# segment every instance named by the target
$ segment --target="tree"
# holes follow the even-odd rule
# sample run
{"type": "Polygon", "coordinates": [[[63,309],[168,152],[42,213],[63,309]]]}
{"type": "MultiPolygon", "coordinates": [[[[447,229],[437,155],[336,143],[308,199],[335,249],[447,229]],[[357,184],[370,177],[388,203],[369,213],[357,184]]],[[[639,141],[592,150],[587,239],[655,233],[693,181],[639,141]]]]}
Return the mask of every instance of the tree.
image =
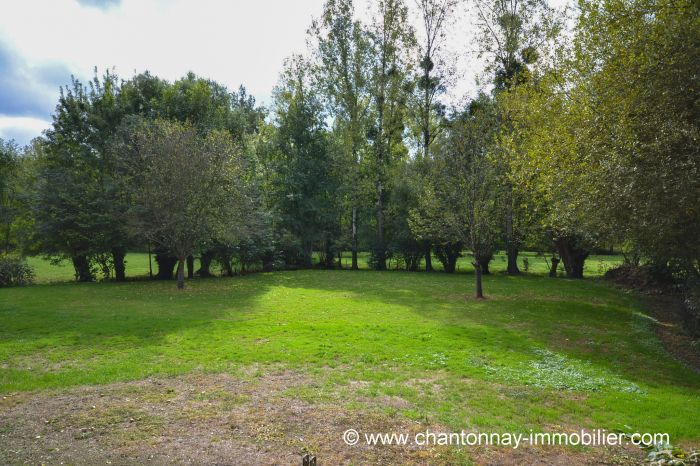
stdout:
{"type": "MultiPolygon", "coordinates": [[[[475,6],[481,35],[479,39],[480,56],[486,57],[486,71],[492,75],[496,95],[509,92],[529,80],[532,69],[538,61],[542,62],[548,54],[547,46],[550,39],[558,34],[561,24],[544,0],[477,0],[475,6]]],[[[502,133],[508,144],[508,149],[497,152],[501,155],[501,174],[498,181],[504,185],[508,194],[504,216],[507,263],[508,274],[520,274],[517,263],[518,251],[522,244],[524,221],[526,217],[518,208],[522,203],[513,187],[507,171],[509,166],[508,159],[514,156],[513,151],[521,150],[512,142],[517,142],[517,137],[512,137],[509,133],[513,131],[512,117],[506,112],[501,112],[502,133]]]]}
{"type": "Polygon", "coordinates": [[[300,245],[299,258],[287,257],[289,265],[311,266],[314,246],[319,247],[324,254],[326,267],[333,267],[333,255],[330,249],[334,238],[337,234],[338,214],[334,193],[336,185],[334,162],[331,158],[321,101],[317,97],[311,77],[307,71],[308,63],[302,58],[297,56],[288,61],[280,84],[275,91],[275,117],[277,125],[274,141],[275,179],[274,188],[276,192],[277,206],[282,224],[297,240],[300,245]]]}
{"type": "Polygon", "coordinates": [[[697,20],[700,6],[693,1],[641,0],[626,2],[615,0],[600,0],[582,4],[572,51],[571,68],[558,92],[565,95],[571,128],[575,135],[576,149],[590,166],[582,178],[592,187],[586,194],[587,215],[594,219],[607,240],[625,241],[636,253],[664,268],[673,266],[695,276],[700,273],[700,210],[700,159],[698,148],[700,137],[700,108],[697,97],[700,74],[700,25],[697,20]]]}
{"type": "Polygon", "coordinates": [[[672,267],[686,274],[698,274],[698,243],[695,239],[700,231],[700,216],[697,209],[698,177],[700,161],[697,155],[698,109],[692,91],[697,84],[698,25],[690,21],[688,11],[697,11],[696,5],[655,1],[622,2],[605,0],[583,4],[576,28],[572,47],[562,50],[558,65],[506,99],[520,136],[523,150],[511,161],[518,185],[528,188],[544,228],[551,233],[569,277],[582,278],[584,261],[592,247],[601,244],[617,244],[631,249],[632,256],[642,257],[666,269],[672,267]]]}
{"type": "MultiPolygon", "coordinates": [[[[243,154],[252,153],[245,147],[251,143],[250,136],[256,134],[265,116],[265,110],[255,105],[255,99],[247,94],[245,88],[241,86],[237,92],[231,94],[226,87],[214,81],[201,78],[191,73],[171,84],[146,72],[135,76],[121,84],[116,99],[124,119],[134,116],[150,119],[162,118],[191,123],[200,135],[204,135],[216,129],[228,131],[236,142],[243,148],[243,154]]],[[[218,254],[222,260],[234,253],[227,245],[210,243],[206,246],[212,249],[199,251],[201,268],[196,272],[201,276],[210,276],[209,266],[218,254]]],[[[156,277],[160,279],[171,279],[178,260],[160,248],[155,248],[158,270],[156,277]]],[[[190,256],[187,261],[189,277],[194,274],[194,256],[190,256]]]]}
{"type": "Polygon", "coordinates": [[[35,193],[37,165],[37,154],[41,146],[41,138],[36,138],[21,150],[11,141],[4,141],[0,138],[0,222],[1,242],[0,251],[5,253],[15,251],[21,254],[37,254],[37,248],[34,219],[32,209],[35,193]]]}
{"type": "Polygon", "coordinates": [[[136,126],[129,140],[115,144],[114,153],[119,156],[125,171],[125,183],[132,206],[128,214],[137,231],[153,243],[174,255],[178,261],[177,276],[179,289],[184,288],[184,271],[186,259],[205,243],[214,239],[226,240],[235,226],[244,187],[238,184],[238,175],[241,169],[238,149],[227,132],[215,130],[204,136],[198,134],[191,124],[158,120],[152,123],[146,122],[136,126]]]}
{"type": "Polygon", "coordinates": [[[503,194],[500,185],[495,181],[497,167],[490,153],[497,122],[493,101],[484,94],[469,104],[468,108],[451,119],[434,152],[434,162],[431,166],[431,184],[427,185],[420,202],[421,208],[412,215],[412,227],[419,237],[426,232],[439,240],[436,248],[447,272],[453,272],[456,261],[460,254],[462,245],[467,245],[472,251],[475,274],[476,298],[483,298],[482,276],[492,258],[496,242],[501,231],[498,225],[502,207],[503,194]]]}
{"type": "Polygon", "coordinates": [[[370,46],[368,34],[360,22],[354,19],[354,6],[352,0],[328,0],[324,5],[324,10],[321,18],[313,23],[310,31],[317,42],[318,78],[322,91],[326,98],[330,115],[333,119],[333,127],[338,142],[336,145],[344,156],[344,175],[348,182],[341,187],[351,209],[350,227],[352,258],[351,266],[353,270],[358,269],[358,221],[361,196],[361,169],[367,145],[366,136],[369,120],[369,90],[370,46]]]}
{"type": "Polygon", "coordinates": [[[2,239],[0,241],[0,253],[7,253],[16,246],[16,242],[13,237],[13,225],[18,214],[17,209],[17,181],[20,161],[19,160],[19,151],[14,141],[6,141],[0,138],[0,234],[2,239]]]}
{"type": "Polygon", "coordinates": [[[420,131],[419,145],[422,157],[427,160],[430,158],[430,146],[438,135],[444,110],[438,99],[439,95],[445,92],[449,71],[443,49],[446,37],[446,28],[454,12],[459,0],[416,0],[421,20],[420,39],[418,43],[419,62],[416,91],[419,96],[416,103],[418,124],[420,131]]]}
{"type": "MultiPolygon", "coordinates": [[[[420,175],[426,176],[426,167],[430,162],[430,148],[441,129],[444,116],[444,107],[438,100],[439,95],[445,92],[449,71],[445,58],[443,49],[446,36],[446,28],[454,12],[459,0],[416,0],[421,20],[420,37],[418,43],[419,61],[415,101],[413,103],[418,131],[418,142],[422,159],[421,163],[422,169],[420,175]]],[[[425,271],[432,271],[431,241],[427,238],[424,242],[425,252],[425,271]]]]}
{"type": "Polygon", "coordinates": [[[526,210],[535,229],[540,231],[540,235],[550,239],[564,264],[568,277],[582,279],[584,263],[591,249],[596,243],[599,230],[595,225],[594,218],[585,214],[580,204],[588,195],[584,193],[591,188],[591,184],[583,183],[579,176],[591,168],[576,148],[575,128],[569,126],[565,95],[551,93],[552,79],[541,79],[535,82],[522,86],[501,99],[500,105],[507,108],[513,122],[513,129],[507,136],[501,135],[498,143],[499,149],[509,151],[512,155],[508,160],[511,179],[523,203],[529,206],[526,210]]]}
{"type": "Polygon", "coordinates": [[[387,247],[389,253],[388,258],[395,258],[397,267],[402,264],[407,271],[417,271],[424,252],[424,245],[417,239],[410,226],[411,212],[418,206],[418,197],[421,192],[417,167],[414,160],[407,163],[398,165],[392,174],[393,186],[387,205],[387,236],[388,240],[387,247]]]}
{"type": "Polygon", "coordinates": [[[121,120],[122,114],[117,104],[118,84],[117,77],[107,71],[101,79],[97,76],[87,86],[73,78],[71,88],[62,89],[52,126],[46,133],[46,142],[41,144],[38,161],[37,196],[35,202],[36,235],[40,251],[50,255],[71,257],[79,281],[94,280],[94,268],[99,262],[106,277],[114,267],[117,279],[124,280],[124,258],[130,239],[123,226],[122,216],[125,206],[121,203],[115,180],[115,167],[106,150],[106,142],[121,120]]]}
{"type": "Polygon", "coordinates": [[[373,58],[370,87],[372,123],[369,130],[372,152],[371,171],[376,194],[376,239],[372,251],[372,264],[379,270],[386,270],[385,205],[390,186],[389,175],[399,159],[407,157],[407,151],[403,142],[410,87],[409,75],[411,71],[410,53],[415,41],[412,29],[407,26],[408,9],[402,0],[378,0],[369,31],[371,39],[373,58]]]}

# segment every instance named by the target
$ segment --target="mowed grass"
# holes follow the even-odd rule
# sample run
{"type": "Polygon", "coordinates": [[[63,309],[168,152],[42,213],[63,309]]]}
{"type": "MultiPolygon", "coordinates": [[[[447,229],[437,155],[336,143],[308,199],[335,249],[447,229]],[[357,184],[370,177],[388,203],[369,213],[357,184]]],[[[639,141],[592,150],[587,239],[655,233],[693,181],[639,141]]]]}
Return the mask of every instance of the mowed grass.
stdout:
{"type": "MultiPolygon", "coordinates": [[[[56,283],[73,281],[75,278],[75,272],[72,264],[70,260],[63,260],[56,262],[52,262],[41,256],[28,257],[27,261],[34,271],[35,277],[34,282],[38,284],[56,283]]],[[[149,273],[149,258],[147,253],[130,253],[126,255],[125,264],[128,278],[136,278],[147,277],[149,273]]],[[[153,273],[157,273],[157,264],[153,255],[152,262],[153,273]]]]}
{"type": "Polygon", "coordinates": [[[310,385],[287,394],[309,401],[330,400],[361,410],[363,397],[398,396],[410,402],[405,408],[386,407],[400,416],[440,423],[453,429],[508,430],[558,430],[584,427],[670,433],[672,441],[696,443],[700,440],[700,376],[670,358],[654,335],[652,322],[632,297],[597,280],[550,279],[540,276],[509,277],[501,274],[485,277],[486,301],[472,300],[473,276],[466,274],[308,270],[188,281],[186,290],[178,293],[173,282],[138,281],[129,283],[55,284],[0,290],[0,393],[70,387],[197,372],[224,372],[243,375],[286,369],[308,373],[310,385]]]}

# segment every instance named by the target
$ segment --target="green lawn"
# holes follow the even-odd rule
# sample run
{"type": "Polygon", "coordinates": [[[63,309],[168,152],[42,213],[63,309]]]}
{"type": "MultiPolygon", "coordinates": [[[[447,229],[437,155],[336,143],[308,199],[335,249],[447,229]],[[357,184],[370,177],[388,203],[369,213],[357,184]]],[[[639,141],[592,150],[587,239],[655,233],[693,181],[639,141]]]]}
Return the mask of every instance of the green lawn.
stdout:
{"type": "MultiPolygon", "coordinates": [[[[287,395],[313,401],[339,394],[349,410],[356,406],[358,397],[399,396],[411,402],[412,408],[399,409],[397,413],[416,420],[430,419],[454,429],[539,430],[560,426],[615,429],[669,433],[673,442],[697,443],[700,439],[700,376],[671,359],[655,337],[649,318],[631,296],[595,280],[550,279],[540,276],[509,277],[501,274],[485,277],[486,301],[472,300],[473,276],[462,274],[310,270],[188,281],[185,292],[177,292],[174,283],[141,281],[127,283],[55,284],[0,290],[0,393],[105,383],[195,372],[249,373],[252,366],[259,372],[281,368],[308,372],[310,378],[323,376],[321,385],[292,391],[287,395]],[[349,381],[363,381],[363,385],[351,386],[349,381]]],[[[129,255],[129,267],[144,273],[142,255],[129,255]]],[[[42,282],[60,279],[58,271],[49,277],[42,268],[38,274],[42,282]]]]}
{"type": "MultiPolygon", "coordinates": [[[[66,282],[74,280],[74,270],[70,260],[63,260],[58,263],[53,263],[40,256],[26,258],[28,263],[33,268],[35,275],[35,282],[39,284],[66,282]]],[[[129,253],[126,257],[126,266],[127,276],[131,278],[142,277],[147,277],[149,273],[149,258],[147,253],[129,253]]],[[[153,256],[152,265],[155,274],[157,271],[157,264],[153,256]]]]}

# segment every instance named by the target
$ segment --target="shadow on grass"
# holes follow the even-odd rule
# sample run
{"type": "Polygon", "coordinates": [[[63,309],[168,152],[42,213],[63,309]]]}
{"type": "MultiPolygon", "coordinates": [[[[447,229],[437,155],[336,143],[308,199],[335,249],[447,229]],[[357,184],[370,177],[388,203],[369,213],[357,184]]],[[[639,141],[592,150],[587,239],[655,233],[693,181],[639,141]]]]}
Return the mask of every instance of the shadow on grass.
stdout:
{"type": "MultiPolygon", "coordinates": [[[[472,353],[477,360],[491,359],[496,365],[532,361],[537,350],[543,349],[560,354],[582,364],[589,364],[636,383],[655,385],[660,383],[693,388],[700,388],[700,377],[673,360],[660,344],[653,331],[653,320],[632,297],[597,280],[570,280],[528,275],[514,277],[498,274],[485,277],[486,300],[473,300],[473,277],[468,274],[421,274],[396,271],[384,274],[379,280],[375,271],[336,271],[330,279],[320,279],[321,271],[300,272],[294,279],[286,278],[277,280],[277,284],[285,287],[320,290],[337,293],[350,293],[354,299],[366,300],[409,310],[409,315],[386,313],[377,324],[403,334],[399,341],[426,352],[453,352],[464,361],[472,353]],[[430,327],[430,339],[425,339],[426,327],[430,327]]],[[[473,371],[473,364],[448,364],[448,369],[466,374],[473,371]]],[[[387,355],[386,345],[376,353],[387,355]]],[[[360,353],[372,348],[357,346],[360,353]]],[[[394,342],[389,338],[386,343],[390,345],[394,342]]]]}
{"type": "Polygon", "coordinates": [[[484,378],[489,367],[514,367],[532,362],[537,349],[547,349],[579,363],[587,363],[636,383],[677,385],[698,388],[700,377],[687,375],[661,349],[630,298],[602,284],[590,281],[552,280],[543,277],[494,275],[485,278],[486,301],[471,299],[473,284],[470,275],[425,274],[393,272],[307,270],[188,281],[185,291],[176,290],[174,282],[148,282],[52,285],[0,290],[0,362],[0,390],[28,389],[134,379],[156,374],[176,374],[195,369],[228,370],[240,365],[283,363],[291,366],[366,365],[370,368],[392,366],[424,370],[445,369],[456,375],[484,378]]]}

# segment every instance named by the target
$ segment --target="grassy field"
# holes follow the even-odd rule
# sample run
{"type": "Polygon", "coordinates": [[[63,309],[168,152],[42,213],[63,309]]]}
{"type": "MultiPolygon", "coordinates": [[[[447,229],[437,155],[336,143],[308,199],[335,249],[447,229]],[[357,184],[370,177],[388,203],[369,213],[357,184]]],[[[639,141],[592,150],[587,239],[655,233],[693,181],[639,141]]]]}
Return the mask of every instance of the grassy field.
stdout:
{"type": "MultiPolygon", "coordinates": [[[[152,282],[50,285],[0,290],[0,393],[134,380],[156,375],[170,376],[194,371],[237,373],[255,365],[262,373],[273,366],[300,370],[313,374],[332,368],[321,386],[289,394],[318,400],[353,381],[364,381],[360,392],[367,397],[400,396],[413,405],[399,414],[416,420],[427,416],[451,428],[537,429],[550,424],[666,432],[677,441],[699,441],[700,427],[688,414],[700,412],[700,377],[669,358],[653,334],[650,319],[629,296],[595,281],[551,280],[543,277],[494,275],[484,280],[488,301],[471,301],[472,281],[468,275],[334,271],[299,271],[191,281],[185,292],[177,292],[172,283],[152,282]],[[408,381],[427,380],[440,386],[439,394],[425,393],[408,381]]],[[[354,394],[344,401],[352,408],[354,394]]]]}
{"type": "MultiPolygon", "coordinates": [[[[438,464],[506,462],[529,463],[536,457],[480,460],[477,451],[426,452],[427,457],[394,450],[350,450],[338,440],[348,425],[378,428],[432,426],[455,431],[572,431],[579,428],[668,433],[673,442],[690,447],[700,445],[700,375],[675,360],[664,350],[653,329],[655,321],[634,297],[599,280],[548,279],[544,260],[529,253],[530,274],[512,278],[504,274],[505,259],[500,254],[492,264],[493,275],[485,277],[486,301],[474,300],[469,258],[462,258],[458,274],[324,270],[290,271],[188,281],[184,292],[178,292],[172,282],[143,281],[72,284],[72,267],[33,258],[38,285],[0,290],[0,444],[0,450],[25,452],[0,458],[9,463],[33,460],[55,447],[49,460],[72,463],[113,461],[120,456],[91,456],[98,452],[116,452],[138,463],[157,439],[199,436],[201,444],[182,457],[169,457],[172,446],[161,446],[161,462],[227,462],[226,457],[197,455],[218,453],[223,441],[263,455],[271,436],[285,442],[275,456],[248,458],[261,464],[297,462],[288,452],[324,452],[329,462],[422,463],[428,458],[438,464]],[[225,429],[236,411],[238,438],[225,429]],[[75,440],[92,436],[99,448],[75,440]],[[313,421],[303,421],[295,414],[307,410],[313,421]]],[[[147,254],[128,254],[128,277],[148,276],[147,254]]],[[[616,256],[600,256],[588,261],[586,271],[593,278],[620,261],[616,256]]],[[[566,461],[583,462],[579,456],[566,461]]]]}

